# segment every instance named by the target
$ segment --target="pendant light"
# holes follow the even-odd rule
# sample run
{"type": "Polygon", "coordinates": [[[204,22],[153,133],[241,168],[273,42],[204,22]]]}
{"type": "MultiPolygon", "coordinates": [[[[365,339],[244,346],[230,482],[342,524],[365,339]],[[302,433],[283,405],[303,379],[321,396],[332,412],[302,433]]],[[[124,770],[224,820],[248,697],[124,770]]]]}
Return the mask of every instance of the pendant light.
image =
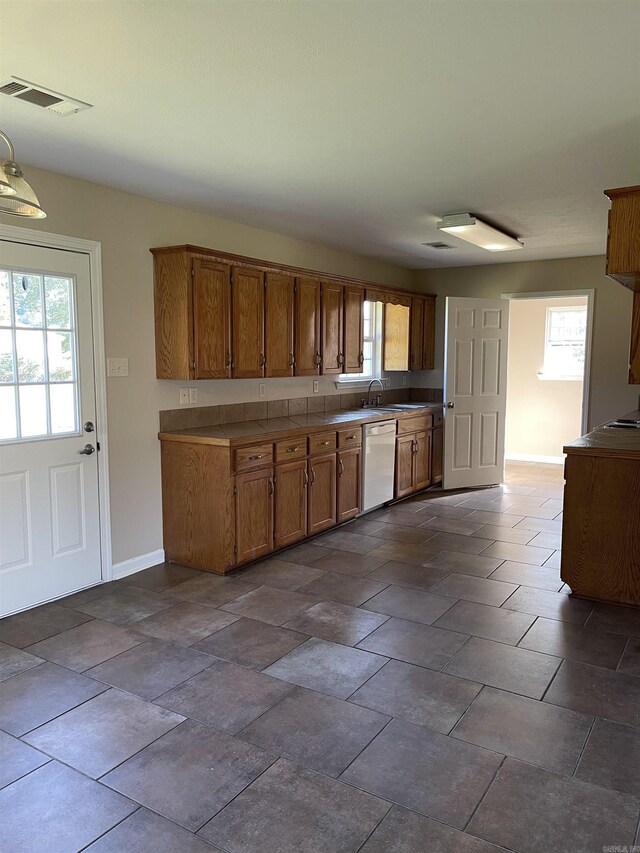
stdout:
{"type": "Polygon", "coordinates": [[[14,148],[7,135],[0,131],[0,137],[7,145],[9,149],[9,159],[0,164],[0,213],[27,218],[40,219],[45,218],[46,214],[40,205],[36,194],[24,178],[21,168],[14,160],[14,148]]]}

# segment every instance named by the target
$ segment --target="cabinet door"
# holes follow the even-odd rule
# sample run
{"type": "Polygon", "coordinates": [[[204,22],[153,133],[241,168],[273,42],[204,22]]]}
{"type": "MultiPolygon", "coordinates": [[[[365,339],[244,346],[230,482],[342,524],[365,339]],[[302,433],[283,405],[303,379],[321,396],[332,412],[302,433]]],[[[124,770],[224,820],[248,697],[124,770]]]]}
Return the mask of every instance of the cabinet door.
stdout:
{"type": "Polygon", "coordinates": [[[295,310],[294,332],[295,376],[301,376],[318,375],[320,368],[320,283],[312,279],[297,277],[295,284],[295,293],[294,304],[295,310]]]}
{"type": "Polygon", "coordinates": [[[357,515],[360,511],[361,499],[361,451],[359,447],[347,451],[339,452],[337,456],[337,522],[344,521],[357,515]]]}
{"type": "Polygon", "coordinates": [[[443,428],[440,427],[432,431],[432,452],[431,475],[431,480],[432,484],[438,483],[442,481],[443,471],[443,428]]]}
{"type": "Polygon", "coordinates": [[[422,369],[434,369],[435,344],[435,297],[427,297],[424,301],[424,319],[422,367],[422,369]]]}
{"type": "Polygon", "coordinates": [[[336,454],[332,453],[322,456],[315,457],[309,460],[309,483],[308,534],[312,535],[335,525],[336,521],[336,454]]]}
{"type": "Polygon", "coordinates": [[[423,362],[423,351],[424,301],[422,298],[412,298],[411,303],[410,328],[410,353],[409,368],[412,370],[421,370],[423,362]]]}
{"type": "Polygon", "coordinates": [[[292,277],[283,274],[267,273],[265,280],[265,349],[266,360],[265,377],[284,377],[293,375],[294,356],[293,341],[294,317],[294,281],[292,277]]]}
{"type": "Polygon", "coordinates": [[[364,344],[363,340],[364,324],[364,292],[361,288],[351,287],[344,287],[344,373],[362,373],[364,358],[364,344]]]}
{"type": "Polygon", "coordinates": [[[209,379],[226,378],[230,376],[231,355],[230,338],[230,266],[205,260],[194,260],[192,269],[193,275],[194,349],[194,379],[209,379]]]}
{"type": "Polygon", "coordinates": [[[308,486],[307,461],[304,459],[285,464],[279,465],[275,468],[275,508],[274,547],[280,548],[305,538],[307,531],[307,490],[308,486]]]}
{"type": "Polygon", "coordinates": [[[269,468],[236,476],[236,559],[238,563],[257,558],[273,550],[273,496],[274,492],[273,469],[269,468]]]}
{"type": "Polygon", "coordinates": [[[414,471],[413,480],[414,490],[420,490],[428,487],[431,483],[432,430],[427,431],[415,434],[414,457],[414,471]]]}
{"type": "Polygon", "coordinates": [[[343,338],[343,286],[333,282],[323,282],[322,287],[321,322],[322,360],[321,372],[325,375],[339,374],[343,372],[344,353],[343,338]]]}
{"type": "Polygon", "coordinates": [[[385,303],[383,342],[383,365],[385,371],[407,371],[409,367],[410,329],[410,306],[408,299],[406,304],[385,303]]]}
{"type": "Polygon", "coordinates": [[[262,377],[264,373],[264,278],[262,272],[246,268],[233,268],[232,277],[233,358],[232,372],[233,378],[243,378],[262,377]]]}
{"type": "Polygon", "coordinates": [[[409,434],[396,437],[396,461],[395,484],[395,497],[399,498],[412,493],[414,489],[413,467],[414,447],[415,434],[409,434]]]}

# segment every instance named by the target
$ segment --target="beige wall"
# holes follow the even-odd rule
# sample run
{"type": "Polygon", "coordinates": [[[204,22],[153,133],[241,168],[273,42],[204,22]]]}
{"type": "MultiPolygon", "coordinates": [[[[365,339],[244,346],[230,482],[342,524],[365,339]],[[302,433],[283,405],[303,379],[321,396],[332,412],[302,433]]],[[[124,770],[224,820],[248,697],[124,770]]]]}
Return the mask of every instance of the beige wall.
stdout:
{"type": "Polygon", "coordinates": [[[513,299],[510,303],[508,363],[506,432],[506,455],[537,457],[562,457],[564,444],[581,435],[583,380],[549,380],[540,378],[544,363],[547,308],[587,305],[587,297],[546,299],[513,299]]]}
{"type": "Polygon", "coordinates": [[[594,289],[595,297],[588,414],[590,427],[637,408],[640,387],[627,385],[632,301],[631,291],[604,276],[604,257],[590,257],[418,271],[414,273],[415,279],[422,292],[437,293],[436,369],[424,375],[424,383],[429,387],[442,387],[445,296],[449,295],[465,297],[489,297],[498,298],[505,293],[540,292],[594,289]]]}
{"type": "MultiPolygon", "coordinates": [[[[106,357],[129,357],[130,377],[107,380],[113,561],[117,563],[162,548],[158,410],[178,407],[178,387],[187,383],[155,380],[152,259],[150,247],[189,243],[331,273],[348,275],[397,286],[412,286],[410,271],[351,254],[156,202],[86,182],[29,167],[25,170],[49,216],[42,222],[3,219],[4,223],[97,241],[102,244],[106,357]]],[[[258,399],[258,382],[250,380],[198,382],[199,405],[258,399]]],[[[268,380],[266,399],[312,395],[311,379],[268,380]]],[[[336,390],[328,377],[321,380],[321,394],[336,390]]]]}

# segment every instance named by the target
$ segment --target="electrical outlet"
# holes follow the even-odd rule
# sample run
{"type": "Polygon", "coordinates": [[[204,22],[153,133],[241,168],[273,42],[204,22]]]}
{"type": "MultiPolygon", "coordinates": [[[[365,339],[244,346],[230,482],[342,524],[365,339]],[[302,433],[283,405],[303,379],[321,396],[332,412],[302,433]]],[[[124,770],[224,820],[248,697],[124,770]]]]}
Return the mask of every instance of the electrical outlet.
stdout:
{"type": "Polygon", "coordinates": [[[189,403],[192,404],[196,404],[198,400],[198,389],[194,387],[190,387],[189,390],[189,403]]]}
{"type": "Polygon", "coordinates": [[[318,380],[314,380],[313,383],[313,393],[318,393],[319,389],[319,384],[318,380]]]}
{"type": "Polygon", "coordinates": [[[129,365],[128,358],[107,358],[107,377],[125,377],[129,376],[129,365]]]}
{"type": "Polygon", "coordinates": [[[266,391],[266,387],[265,383],[260,383],[259,386],[259,397],[263,398],[265,395],[266,391]]]}
{"type": "Polygon", "coordinates": [[[180,406],[189,404],[189,389],[184,387],[179,389],[179,402],[180,406]]]}

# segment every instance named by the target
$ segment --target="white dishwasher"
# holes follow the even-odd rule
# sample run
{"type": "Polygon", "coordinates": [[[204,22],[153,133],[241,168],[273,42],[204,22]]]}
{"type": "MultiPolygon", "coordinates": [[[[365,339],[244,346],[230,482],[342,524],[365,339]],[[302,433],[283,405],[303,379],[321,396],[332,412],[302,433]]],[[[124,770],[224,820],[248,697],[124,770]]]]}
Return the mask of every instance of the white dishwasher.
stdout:
{"type": "Polygon", "coordinates": [[[362,511],[365,512],[381,505],[393,499],[394,491],[396,420],[392,420],[365,425],[363,433],[363,448],[362,511]]]}

